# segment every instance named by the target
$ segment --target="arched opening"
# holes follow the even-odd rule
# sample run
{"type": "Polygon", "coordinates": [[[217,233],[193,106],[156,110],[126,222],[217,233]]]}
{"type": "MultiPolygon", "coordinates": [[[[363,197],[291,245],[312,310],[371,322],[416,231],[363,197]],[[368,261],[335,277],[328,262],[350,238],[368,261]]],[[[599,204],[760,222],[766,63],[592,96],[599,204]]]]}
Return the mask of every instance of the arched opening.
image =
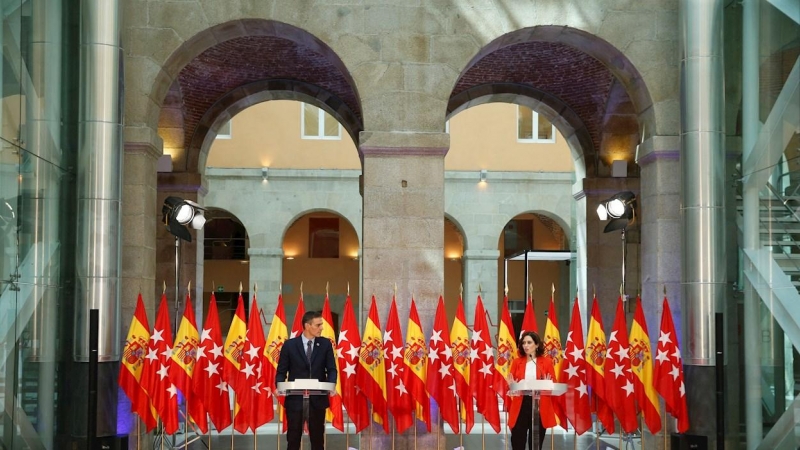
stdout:
{"type": "Polygon", "coordinates": [[[463,278],[464,270],[463,261],[464,249],[466,248],[464,236],[462,231],[456,223],[450,218],[446,216],[444,220],[444,299],[449,322],[451,322],[455,316],[458,300],[462,296],[463,278]]]}
{"type": "Polygon", "coordinates": [[[508,286],[509,309],[515,330],[519,330],[521,326],[526,302],[529,295],[533,300],[534,310],[538,313],[536,317],[538,329],[543,331],[551,295],[553,296],[559,323],[569,323],[569,301],[573,294],[572,287],[574,254],[569,250],[569,238],[565,229],[555,220],[547,215],[537,212],[530,212],[517,215],[506,223],[498,240],[498,248],[500,255],[498,262],[498,288],[501,292],[508,286]]]}
{"type": "Polygon", "coordinates": [[[299,298],[302,294],[305,310],[322,310],[326,295],[329,299],[335,325],[338,324],[348,292],[356,308],[359,303],[360,293],[360,241],[355,229],[349,221],[341,215],[333,212],[316,211],[303,214],[295,220],[287,227],[283,236],[282,247],[284,256],[282,264],[281,279],[288,323],[292,323],[299,298]]]}

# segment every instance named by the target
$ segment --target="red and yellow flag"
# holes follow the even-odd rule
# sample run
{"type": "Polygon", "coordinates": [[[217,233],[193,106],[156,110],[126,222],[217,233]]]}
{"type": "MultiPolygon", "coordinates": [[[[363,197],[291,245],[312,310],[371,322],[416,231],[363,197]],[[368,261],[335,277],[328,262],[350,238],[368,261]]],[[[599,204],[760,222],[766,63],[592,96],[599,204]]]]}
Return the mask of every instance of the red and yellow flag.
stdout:
{"type": "Polygon", "coordinates": [[[430,406],[430,401],[425,382],[427,373],[427,348],[419,317],[413,297],[412,297],[406,336],[404,355],[405,369],[403,373],[403,383],[410,393],[415,404],[416,417],[425,423],[428,431],[431,431],[430,406]]]}
{"type": "MultiPolygon", "coordinates": [[[[341,431],[344,431],[344,423],[342,406],[341,387],[341,379],[337,375],[336,388],[336,395],[331,396],[329,402],[329,407],[326,411],[326,420],[332,423],[335,428],[341,431]]],[[[336,349],[336,340],[328,295],[326,294],[322,312],[323,326],[321,337],[328,338],[331,343],[331,348],[336,349]]],[[[334,358],[336,366],[337,374],[339,373],[338,360],[334,358]]],[[[302,321],[303,312],[300,316],[302,321]]],[[[300,304],[298,304],[298,309],[300,308],[300,304]]],[[[295,322],[298,320],[295,317],[295,322]]]]}
{"type": "Polygon", "coordinates": [[[224,356],[225,356],[223,373],[224,379],[235,391],[242,355],[244,348],[247,330],[243,299],[241,293],[239,294],[237,308],[233,317],[231,323],[225,342],[224,349],[224,356]]]}
{"type": "Polygon", "coordinates": [[[605,362],[607,347],[602,318],[596,297],[594,297],[588,329],[585,354],[587,366],[587,381],[592,390],[592,398],[598,419],[609,433],[614,433],[614,419],[613,414],[606,401],[605,362]]]}
{"type": "Polygon", "coordinates": [[[138,414],[144,423],[148,432],[157,425],[157,419],[149,398],[141,382],[148,342],[150,338],[149,325],[141,294],[139,294],[136,307],[123,350],[123,354],[118,383],[130,400],[132,412],[138,414]]]}
{"type": "MultiPolygon", "coordinates": [[[[199,335],[196,324],[195,316],[189,294],[187,292],[184,312],[175,339],[171,357],[173,362],[170,367],[169,376],[172,381],[190,403],[196,400],[191,396],[191,380],[194,371],[199,343],[199,335]]],[[[205,418],[192,418],[196,421],[201,420],[205,423],[205,418]]]]}
{"type": "Polygon", "coordinates": [[[518,357],[518,352],[513,325],[508,305],[508,298],[506,294],[504,297],[500,323],[497,338],[497,355],[495,361],[496,375],[494,383],[494,387],[496,391],[504,401],[505,404],[510,404],[510,399],[507,394],[509,388],[508,381],[511,364],[514,358],[518,357]]]}
{"type": "MultiPolygon", "coordinates": [[[[563,354],[553,296],[551,296],[543,339],[545,350],[545,355],[551,358],[556,376],[557,381],[561,379],[561,372],[562,368],[563,354]]],[[[557,425],[566,428],[566,422],[565,405],[563,397],[555,397],[552,402],[557,425]]]]}
{"type": "Polygon", "coordinates": [[[265,340],[255,292],[252,299],[244,349],[240,364],[239,376],[237,382],[237,402],[239,409],[234,418],[234,429],[242,433],[246,432],[248,428],[255,432],[260,426],[272,420],[274,416],[273,398],[267,379],[275,379],[275,372],[264,354],[265,340]]]}
{"type": "MultiPolygon", "coordinates": [[[[276,371],[281,350],[288,337],[288,332],[282,296],[279,293],[278,302],[271,324],[265,345],[264,354],[270,364],[276,371]]],[[[279,407],[279,416],[285,430],[287,426],[285,422],[285,415],[282,408],[284,397],[278,397],[279,407]]],[[[276,389],[275,377],[271,377],[268,381],[270,389],[274,392],[276,389]]]]}
{"type": "Polygon", "coordinates": [[[378,314],[375,296],[371,297],[371,303],[362,338],[359,362],[362,370],[357,373],[358,383],[364,394],[372,404],[373,412],[373,419],[377,424],[382,424],[385,432],[389,434],[389,423],[386,402],[386,391],[385,368],[383,345],[380,322],[378,314]]]}
{"type": "Polygon", "coordinates": [[[461,404],[461,420],[465,423],[466,431],[468,434],[474,425],[473,399],[469,384],[470,376],[470,358],[471,350],[465,316],[463,303],[463,299],[459,297],[459,302],[456,314],[450,334],[451,350],[453,361],[453,374],[455,378],[456,392],[461,404]]]}
{"type": "Polygon", "coordinates": [[[641,300],[637,295],[636,304],[636,309],[629,338],[630,343],[629,352],[635,392],[639,409],[642,413],[649,430],[654,434],[660,431],[661,425],[659,402],[653,382],[653,362],[651,346],[644,314],[641,305],[641,300]]]}

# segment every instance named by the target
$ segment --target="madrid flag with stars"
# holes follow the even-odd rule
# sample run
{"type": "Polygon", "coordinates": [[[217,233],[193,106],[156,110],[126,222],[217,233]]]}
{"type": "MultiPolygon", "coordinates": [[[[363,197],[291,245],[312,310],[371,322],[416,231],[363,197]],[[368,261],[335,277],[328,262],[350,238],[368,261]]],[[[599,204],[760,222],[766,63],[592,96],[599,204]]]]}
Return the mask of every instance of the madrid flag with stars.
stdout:
{"type": "Polygon", "coordinates": [[[620,297],[617,304],[616,315],[611,334],[608,338],[605,362],[606,401],[616,415],[624,432],[630,433],[637,429],[638,424],[636,415],[634,390],[629,353],[629,345],[626,322],[622,298],[620,297]]]}
{"type": "Polygon", "coordinates": [[[413,400],[404,383],[404,374],[407,369],[404,360],[404,344],[395,297],[393,296],[384,334],[384,350],[386,357],[386,373],[387,407],[394,419],[396,431],[402,433],[414,423],[414,411],[413,400]]]}
{"type": "Polygon", "coordinates": [[[357,373],[360,369],[359,354],[361,343],[358,327],[355,317],[350,296],[348,295],[345,302],[342,323],[336,348],[339,369],[339,379],[341,384],[343,405],[355,427],[355,432],[358,433],[369,425],[370,421],[369,411],[366,398],[361,392],[357,384],[357,373]]]}
{"type": "Polygon", "coordinates": [[[155,409],[164,425],[165,434],[175,434],[178,426],[177,388],[170,380],[168,375],[172,352],[171,346],[172,338],[166,295],[162,295],[161,301],[157,313],[155,325],[148,344],[148,349],[142,377],[142,385],[148,393],[155,409]]]}
{"type": "Polygon", "coordinates": [[[587,385],[587,372],[588,366],[584,357],[584,344],[580,310],[577,297],[574,303],[570,327],[565,345],[563,369],[561,374],[563,382],[567,384],[567,391],[565,395],[566,413],[577,434],[581,435],[591,428],[592,422],[587,385]]]}
{"type": "MultiPolygon", "coordinates": [[[[222,374],[224,361],[222,336],[215,297],[212,292],[209,304],[209,308],[200,338],[197,360],[192,381],[192,387],[195,398],[202,399],[202,404],[217,431],[225,429],[231,424],[231,415],[227,382],[223,381],[222,374]]],[[[200,428],[204,433],[208,430],[200,428]]],[[[193,418],[198,413],[192,413],[193,418]]]]}
{"type": "Polygon", "coordinates": [[[460,433],[460,426],[458,410],[458,402],[456,394],[456,386],[453,374],[451,345],[447,325],[447,321],[443,298],[440,296],[438,302],[432,333],[430,340],[427,373],[427,390],[436,401],[442,418],[448,423],[454,433],[460,433]]]}
{"type": "Polygon", "coordinates": [[[689,421],[685,390],[682,359],[678,343],[677,336],[666,296],[663,302],[662,316],[657,349],[657,353],[655,365],[654,382],[656,390],[664,398],[666,411],[677,419],[677,431],[683,434],[689,427],[689,421]]]}

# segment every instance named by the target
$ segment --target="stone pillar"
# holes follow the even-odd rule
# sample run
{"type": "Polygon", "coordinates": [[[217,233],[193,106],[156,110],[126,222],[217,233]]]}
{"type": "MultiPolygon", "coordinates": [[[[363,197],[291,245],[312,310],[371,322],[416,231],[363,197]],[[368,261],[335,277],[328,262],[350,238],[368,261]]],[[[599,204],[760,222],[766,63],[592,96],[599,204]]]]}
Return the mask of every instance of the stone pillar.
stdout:
{"type": "MultiPolygon", "coordinates": [[[[654,136],[643,142],[640,148],[641,191],[639,197],[639,215],[641,234],[641,257],[642,303],[651,343],[651,352],[655,353],[658,338],[665,289],[678,335],[680,338],[681,314],[681,250],[679,244],[682,224],[680,215],[681,193],[681,183],[679,141],[678,136],[654,136]]],[[[648,431],[645,435],[647,448],[662,449],[664,445],[663,435],[653,436],[648,431]]],[[[667,420],[668,429],[663,431],[668,433],[675,432],[673,420],[667,420]]]]}
{"type": "Polygon", "coordinates": [[[464,252],[463,258],[465,265],[464,305],[466,318],[468,324],[474,323],[475,306],[479,285],[481,288],[481,294],[484,306],[494,320],[498,320],[498,314],[497,281],[499,276],[498,261],[501,253],[498,249],[469,249],[464,252]]]}
{"type": "Polygon", "coordinates": [[[251,247],[248,249],[249,261],[249,280],[251,293],[254,285],[258,285],[258,305],[262,309],[267,320],[270,321],[277,306],[277,298],[281,289],[283,254],[283,248],[259,248],[251,247]]]}
{"type": "MultiPolygon", "coordinates": [[[[631,191],[639,197],[639,179],[631,178],[592,178],[583,180],[583,191],[578,193],[575,197],[585,200],[585,240],[594,244],[586,247],[586,269],[588,297],[595,289],[604,324],[606,330],[610,329],[613,323],[622,280],[623,245],[620,231],[603,232],[607,222],[599,220],[596,211],[598,204],[621,191],[631,191]]],[[[640,286],[639,267],[639,226],[632,226],[626,231],[627,255],[625,266],[626,280],[626,295],[634,299],[640,286]]],[[[569,311],[567,311],[566,321],[562,321],[562,315],[559,310],[559,323],[569,323],[569,311]]],[[[631,316],[634,310],[626,305],[631,316]]]]}
{"type": "MultiPolygon", "coordinates": [[[[444,287],[444,157],[449,146],[449,135],[442,133],[400,133],[362,132],[360,150],[363,156],[363,292],[385,292],[397,284],[397,306],[400,317],[408,317],[411,296],[414,296],[424,332],[430,336],[437,300],[444,287]]],[[[394,447],[390,435],[384,434],[380,426],[373,426],[372,431],[362,432],[362,447],[366,439],[372,449],[413,449],[415,444],[411,430],[395,438],[394,447]]],[[[423,424],[417,421],[418,433],[416,448],[436,449],[436,432],[425,433],[423,424]]],[[[383,315],[388,311],[391,297],[378,298],[378,309],[383,315]]],[[[362,315],[366,317],[369,302],[362,302],[362,315]]],[[[433,423],[433,430],[441,424],[433,423]]]]}
{"type": "MultiPolygon", "coordinates": [[[[160,204],[157,204],[156,179],[156,164],[161,152],[160,140],[153,142],[126,142],[124,147],[122,207],[122,239],[120,293],[120,309],[122,321],[121,340],[127,339],[127,330],[134,313],[138,294],[141,294],[151,326],[155,320],[156,303],[158,299],[152,289],[156,284],[156,232],[160,217],[160,204]]],[[[144,426],[140,426],[141,440],[137,439],[136,420],[140,420],[137,415],[130,414],[130,401],[124,394],[120,396],[118,433],[129,433],[129,442],[141,442],[146,449],[152,448],[152,439],[146,438],[144,426]]]]}

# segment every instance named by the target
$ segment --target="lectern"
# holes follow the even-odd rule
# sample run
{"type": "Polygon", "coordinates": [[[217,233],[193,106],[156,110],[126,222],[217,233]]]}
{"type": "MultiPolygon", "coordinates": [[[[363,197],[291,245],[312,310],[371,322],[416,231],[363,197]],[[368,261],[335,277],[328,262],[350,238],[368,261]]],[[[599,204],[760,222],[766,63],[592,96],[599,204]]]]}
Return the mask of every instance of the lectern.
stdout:
{"type": "Polygon", "coordinates": [[[277,383],[277,393],[279,396],[298,395],[303,395],[303,418],[304,422],[308,420],[308,415],[309,399],[311,395],[327,395],[335,391],[335,383],[325,382],[321,382],[316,379],[296,379],[298,380],[277,383]]]}
{"type": "Polygon", "coordinates": [[[537,420],[539,409],[539,400],[541,396],[558,396],[563,395],[566,391],[567,386],[563,383],[555,383],[551,380],[542,380],[536,379],[534,380],[525,380],[510,383],[509,388],[509,395],[516,396],[530,395],[532,397],[531,408],[531,428],[533,432],[533,441],[537,446],[539,442],[539,421],[537,420]]]}

